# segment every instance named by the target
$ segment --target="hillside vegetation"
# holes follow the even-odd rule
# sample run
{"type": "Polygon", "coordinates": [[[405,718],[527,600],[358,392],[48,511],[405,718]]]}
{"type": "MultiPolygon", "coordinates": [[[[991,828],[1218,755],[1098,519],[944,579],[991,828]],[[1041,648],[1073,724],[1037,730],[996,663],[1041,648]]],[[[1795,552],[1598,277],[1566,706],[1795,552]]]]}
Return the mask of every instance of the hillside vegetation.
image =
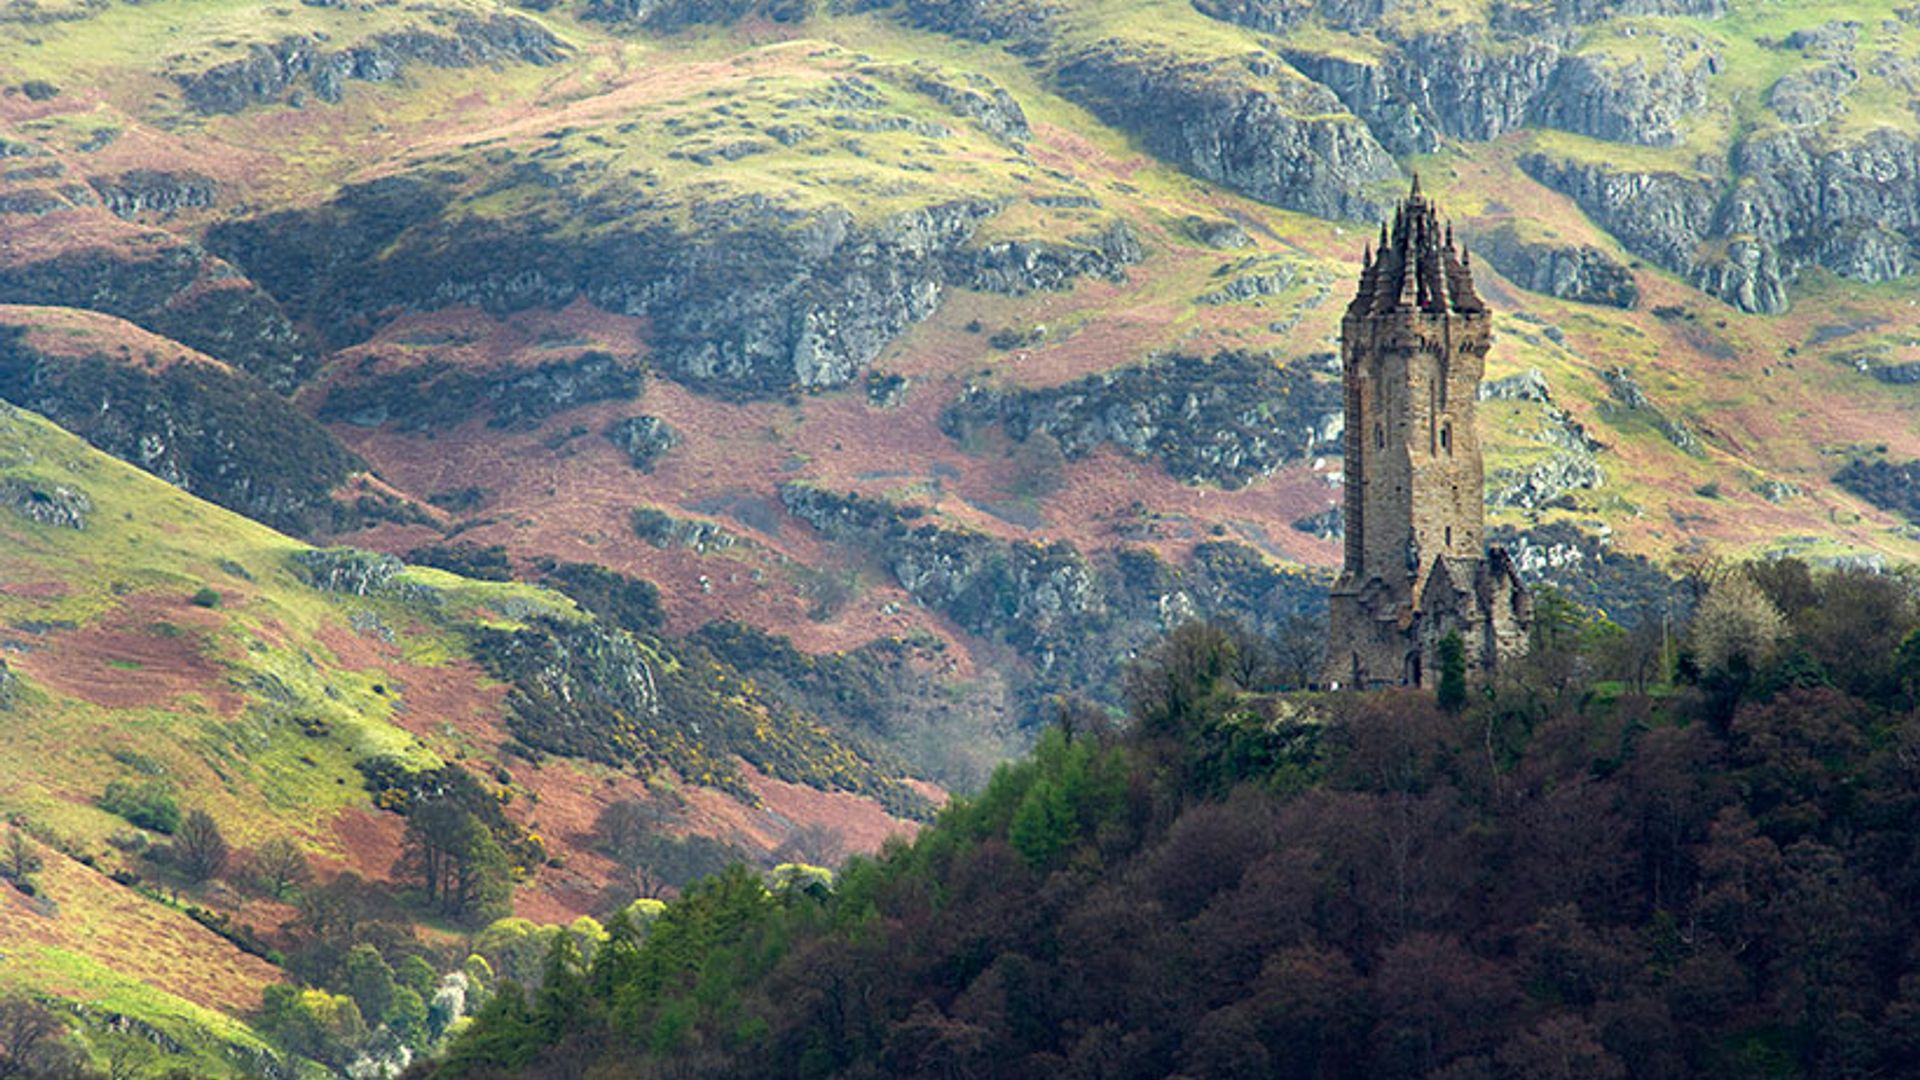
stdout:
{"type": "MultiPolygon", "coordinates": [[[[1292,685],[1314,670],[1318,611],[1343,538],[1337,328],[1363,246],[1416,171],[1468,248],[1496,326],[1481,410],[1490,523],[1526,573],[1643,634],[1691,608],[1671,576],[1738,555],[1881,568],[1920,554],[1911,478],[1920,468],[1920,316],[1911,281],[1920,224],[1920,9],[1888,0],[1466,0],[1439,7],[1400,0],[466,0],[351,4],[210,0],[9,0],[0,6],[0,398],[66,427],[9,411],[0,443],[0,701],[21,753],[0,756],[0,810],[37,887],[0,890],[0,981],[61,1005],[93,1059],[151,1049],[190,1072],[398,1067],[580,916],[609,920],[730,860],[834,862],[981,786],[1077,693],[1118,713],[1128,661],[1191,619],[1233,619],[1292,685]],[[310,861],[312,879],[259,887],[260,850],[310,861]],[[433,1017],[381,980],[379,959],[433,1017]]],[[[1757,967],[1742,998],[1674,1038],[1686,1064],[1821,1059],[1757,967]]],[[[1500,759],[1459,814],[1509,829],[1500,759]]],[[[1904,973],[1876,969],[1873,993],[1843,1008],[1885,1029],[1904,973]]],[[[1651,909],[1622,894],[1584,919],[1642,934],[1651,909]]],[[[1372,981],[1381,941],[1338,939],[1357,980],[1372,981]]],[[[1515,1031],[1492,1024],[1462,1058],[1498,1063],[1515,1031]]],[[[696,1049],[752,1038],[703,1013],[696,1049]]],[[[1489,965],[1512,962],[1511,936],[1459,946],[1489,965]]],[[[1660,698],[1645,723],[1679,729],[1691,705],[1660,698]]],[[[1324,748],[1298,781],[1347,784],[1324,748]]],[[[1186,1051],[1153,1041],[1140,1058],[1171,1072],[1186,1051]]],[[[1173,816],[1125,826],[1147,851],[1173,816]]],[[[1155,759],[1101,744],[1121,772],[1155,759]]],[[[583,951],[613,926],[569,932],[583,951]]]]}
{"type": "Polygon", "coordinates": [[[206,1076],[294,1070],[299,1058],[392,1054],[377,1041],[384,1017],[370,1010],[361,1035],[303,1044],[261,1003],[289,984],[344,991],[342,956],[363,943],[432,966],[424,1000],[454,963],[448,931],[520,912],[565,919],[632,898],[603,894],[617,864],[652,875],[642,894],[684,881],[678,838],[690,829],[728,857],[766,853],[806,827],[851,843],[841,830],[894,828],[886,814],[925,815],[929,802],[885,756],[826,730],[810,715],[762,698],[747,679],[698,650],[619,628],[617,592],[576,571],[556,576],[590,611],[548,588],[471,580],[354,549],[315,549],[175,490],[10,405],[0,418],[0,713],[10,745],[0,764],[8,885],[0,885],[1,989],[59,995],[78,1003],[90,1053],[103,1061],[132,1039],[148,1057],[206,1076]],[[621,801],[650,808],[655,847],[618,858],[603,854],[594,815],[621,801]],[[433,835],[437,814],[454,830],[439,840],[460,872],[457,892],[415,881],[414,834],[433,835]],[[360,904],[364,914],[331,924],[327,904],[360,904]]]}
{"type": "Polygon", "coordinates": [[[430,1077],[494,1076],[1043,1077],[1806,1077],[1906,1071],[1917,1048],[1914,905],[1920,862],[1912,831],[1920,638],[1913,583],[1854,571],[1817,575],[1788,562],[1719,570],[1679,647],[1677,686],[1660,677],[1660,642],[1548,604],[1530,657],[1495,684],[1439,709],[1430,693],[1277,697],[1231,633],[1190,623],[1156,646],[1128,676],[1132,723],[1120,734],[1072,711],[976,796],[959,799],[916,839],[847,865],[837,881],[762,882],[740,872],[711,877],[646,924],[620,923],[586,950],[555,942],[538,985],[502,987],[430,1077]]]}

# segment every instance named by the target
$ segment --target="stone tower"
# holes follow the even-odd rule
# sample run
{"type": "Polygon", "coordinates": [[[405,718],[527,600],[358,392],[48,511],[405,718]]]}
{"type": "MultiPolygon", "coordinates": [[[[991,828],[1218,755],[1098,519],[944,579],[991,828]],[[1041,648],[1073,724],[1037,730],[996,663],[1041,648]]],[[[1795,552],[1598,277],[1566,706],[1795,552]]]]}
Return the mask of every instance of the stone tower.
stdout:
{"type": "Polygon", "coordinates": [[[1501,661],[1525,651],[1532,600],[1505,551],[1485,549],[1482,461],[1475,423],[1475,401],[1490,341],[1490,314],[1474,290],[1470,261],[1419,189],[1418,178],[1381,234],[1378,251],[1366,251],[1358,290],[1341,323],[1345,398],[1345,553],[1343,569],[1331,592],[1325,682],[1332,687],[1427,686],[1438,680],[1437,646],[1448,634],[1458,633],[1465,647],[1468,670],[1485,676],[1501,661]]]}

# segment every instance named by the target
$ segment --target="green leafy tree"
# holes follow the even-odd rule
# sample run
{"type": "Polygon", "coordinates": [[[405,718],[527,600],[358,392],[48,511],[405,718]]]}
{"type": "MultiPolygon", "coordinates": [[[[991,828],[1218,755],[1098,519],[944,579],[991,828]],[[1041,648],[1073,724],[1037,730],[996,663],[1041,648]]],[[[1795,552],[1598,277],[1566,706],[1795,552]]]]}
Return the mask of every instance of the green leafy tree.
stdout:
{"type": "Polygon", "coordinates": [[[422,996],[409,986],[397,986],[395,990],[390,1005],[380,1019],[401,1042],[410,1047],[419,1048],[427,1043],[430,1038],[428,1006],[422,996]]]}
{"type": "Polygon", "coordinates": [[[122,780],[109,782],[99,802],[101,808],[125,819],[135,826],[164,834],[172,834],[181,825],[181,812],[171,784],[164,779],[156,778],[137,784],[122,780]]]}
{"type": "Polygon", "coordinates": [[[484,1070],[489,1072],[516,1071],[531,1063],[542,1045],[542,1032],[519,984],[511,980],[503,980],[475,1017],[472,1029],[447,1052],[445,1070],[452,1075],[484,1070]]]}
{"type": "Polygon", "coordinates": [[[407,954],[393,965],[396,982],[401,986],[412,990],[423,999],[430,1000],[439,983],[439,977],[432,965],[418,955],[407,954]]]}
{"type": "Polygon", "coordinates": [[[508,857],[483,822],[449,799],[418,801],[409,812],[398,875],[418,887],[427,905],[445,915],[468,922],[482,921],[503,912],[510,898],[512,882],[508,857]]]}
{"type": "Polygon", "coordinates": [[[365,1017],[383,1017],[388,1011],[398,988],[393,971],[375,946],[362,942],[351,949],[346,957],[346,988],[365,1017]]]}

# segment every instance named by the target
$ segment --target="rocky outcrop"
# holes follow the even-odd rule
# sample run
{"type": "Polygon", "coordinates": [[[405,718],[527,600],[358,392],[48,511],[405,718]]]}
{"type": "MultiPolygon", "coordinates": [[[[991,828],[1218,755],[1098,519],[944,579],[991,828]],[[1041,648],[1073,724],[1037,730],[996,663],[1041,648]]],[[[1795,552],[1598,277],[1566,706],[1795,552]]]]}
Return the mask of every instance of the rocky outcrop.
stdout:
{"type": "Polygon", "coordinates": [[[1570,131],[1612,141],[1664,147],[1679,142],[1681,122],[1702,110],[1707,104],[1707,77],[1719,69],[1718,57],[1696,39],[1660,34],[1665,58],[1650,65],[1642,54],[1623,60],[1603,51],[1574,53],[1563,58],[1537,107],[1538,121],[1570,131]]]}
{"type": "Polygon", "coordinates": [[[1345,535],[1344,509],[1339,505],[1319,513],[1296,519],[1290,523],[1293,529],[1324,540],[1337,542],[1343,540],[1345,535]]]}
{"type": "Polygon", "coordinates": [[[1920,523],[1920,461],[1894,462],[1883,460],[1864,460],[1856,459],[1841,468],[1833,477],[1834,483],[1876,507],[1902,516],[1911,522],[1920,523]]]}
{"type": "MultiPolygon", "coordinates": [[[[977,228],[1002,208],[996,201],[968,198],[937,202],[863,222],[839,205],[801,211],[760,196],[657,205],[644,192],[623,188],[590,196],[562,220],[523,219],[489,222],[443,214],[454,193],[441,180],[413,175],[347,188],[326,207],[221,225],[210,231],[208,243],[245,266],[338,345],[359,340],[399,312],[470,304],[494,311],[561,305],[583,297],[609,311],[647,317],[653,363],[664,373],[703,389],[735,397],[837,387],[856,379],[888,343],[934,310],[950,283],[1017,293],[1063,287],[1081,273],[1113,278],[1141,254],[1131,231],[1117,222],[1075,241],[969,246],[977,228]]],[[[530,161],[504,179],[565,188],[570,181],[530,161]]]]}
{"type": "Polygon", "coordinates": [[[1032,133],[1025,113],[1011,94],[984,76],[970,73],[957,83],[926,75],[915,76],[910,85],[913,89],[943,104],[956,114],[971,119],[992,136],[1011,145],[1017,145],[1031,139],[1032,133]]]}
{"type": "Polygon", "coordinates": [[[680,547],[702,554],[717,550],[725,550],[750,543],[722,526],[710,521],[677,517],[653,507],[642,507],[631,511],[630,523],[635,535],[657,548],[664,549],[680,547]]]}
{"type": "Polygon", "coordinates": [[[1838,142],[1808,131],[1782,128],[1758,133],[1735,148],[1731,164],[1736,180],[1730,187],[1674,172],[1647,173],[1530,155],[1520,163],[1537,180],[1572,196],[1590,216],[1617,236],[1628,249],[1688,278],[1699,288],[1743,310],[1770,314],[1786,310],[1789,285],[1801,268],[1816,265],[1857,281],[1879,282],[1902,276],[1913,268],[1912,252],[1920,234],[1920,139],[1884,126],[1838,142]]]}
{"type": "Polygon", "coordinates": [[[1623,367],[1613,367],[1602,372],[1602,377],[1614,399],[1614,404],[1608,407],[1616,414],[1622,413],[1643,419],[1678,449],[1693,456],[1703,456],[1705,451],[1698,437],[1683,419],[1669,415],[1658,407],[1646,394],[1631,371],[1623,367]]]}
{"type": "Polygon", "coordinates": [[[215,364],[185,359],[154,368],[104,355],[50,356],[28,346],[20,328],[0,325],[0,398],[43,414],[100,449],[214,503],[296,535],[313,535],[335,527],[340,510],[330,495],[362,464],[324,429],[252,377],[215,364]]]}
{"type": "Polygon", "coordinates": [[[298,576],[313,588],[360,597],[383,597],[431,607],[439,605],[444,597],[433,587],[401,576],[407,568],[402,561],[391,555],[348,547],[335,547],[322,549],[302,549],[289,557],[298,576]]]}
{"type": "Polygon", "coordinates": [[[789,512],[833,540],[869,551],[915,599],[976,634],[1011,647],[1032,666],[1023,695],[1035,704],[1047,693],[1069,688],[1080,694],[1117,686],[1118,663],[1158,634],[1194,617],[1233,616],[1249,626],[1262,627],[1324,606],[1325,578],[1276,570],[1256,552],[1235,543],[1207,542],[1196,546],[1193,565],[1176,569],[1145,550],[1126,549],[1088,558],[1071,544],[1009,541],[925,520],[923,511],[856,495],[837,494],[804,485],[785,485],[780,492],[789,512]]]}
{"type": "Polygon", "coordinates": [[[566,47],[540,24],[518,15],[495,15],[484,20],[464,14],[451,18],[451,31],[442,33],[417,26],[379,33],[362,42],[331,51],[321,35],[288,36],[270,45],[252,44],[246,56],[199,71],[173,75],[189,105],[204,113],[234,113],[255,105],[274,103],[302,104],[308,92],[325,102],[339,103],[349,81],[386,82],[400,79],[411,63],[444,68],[463,68],[509,61],[547,65],[560,59],[566,47]]]}
{"type": "Polygon", "coordinates": [[[217,182],[194,172],[176,172],[147,169],[135,169],[110,177],[91,177],[88,181],[104,206],[118,217],[129,219],[146,214],[165,219],[183,209],[208,207],[214,205],[218,192],[217,182]]]}
{"type": "Polygon", "coordinates": [[[1082,48],[1059,60],[1055,77],[1064,90],[1115,126],[1134,132],[1158,156],[1198,176],[1277,206],[1334,219],[1375,220],[1386,204],[1376,188],[1399,177],[1398,167],[1364,123],[1347,111],[1334,94],[1277,61],[1258,56],[1201,59],[1168,50],[1111,39],[1082,48]]]}
{"type": "Polygon", "coordinates": [[[1523,288],[1568,300],[1631,309],[1639,300],[1639,289],[1628,269],[1592,245],[1556,243],[1548,239],[1525,237],[1515,225],[1508,223],[1477,236],[1474,250],[1503,275],[1523,288]]]}
{"type": "Polygon", "coordinates": [[[1686,588],[1643,555],[1630,555],[1612,549],[1609,527],[1597,522],[1587,522],[1585,528],[1562,521],[1523,530],[1501,525],[1488,530],[1489,542],[1507,549],[1523,579],[1532,585],[1549,584],[1584,606],[1607,612],[1609,618],[1627,627],[1670,618],[1676,626],[1683,623],[1691,606],[1686,588]]]}
{"type": "Polygon", "coordinates": [[[599,401],[632,399],[641,392],[645,372],[633,361],[595,350],[567,360],[555,360],[528,367],[505,366],[475,370],[432,359],[393,371],[378,371],[376,358],[361,366],[376,368],[372,375],[349,374],[330,387],[318,410],[319,419],[372,428],[394,423],[403,432],[452,429],[485,411],[489,428],[530,430],[557,413],[599,401]]]}
{"type": "Polygon", "coordinates": [[[1043,51],[1053,35],[1052,20],[1066,9],[1062,0],[906,0],[905,11],[908,21],[918,27],[976,41],[1008,43],[1015,51],[1032,54],[1043,51]]]}
{"type": "Polygon", "coordinates": [[[1723,212],[1719,185],[1707,178],[1672,172],[1636,172],[1534,154],[1521,158],[1521,168],[1538,181],[1572,196],[1586,213],[1615,236],[1629,250],[1690,279],[1699,288],[1740,309],[1763,314],[1785,311],[1790,273],[1771,244],[1743,235],[1729,241],[1716,253],[1705,244],[1711,232],[1736,227],[1742,220],[1757,221],[1763,212],[1758,203],[1737,194],[1723,212]]]}
{"type": "Polygon", "coordinates": [[[1858,74],[1849,64],[1834,62],[1787,73],[1780,78],[1768,92],[1768,105],[1783,122],[1797,127],[1821,124],[1846,112],[1845,96],[1858,80],[1858,74]]]}
{"type": "Polygon", "coordinates": [[[1054,439],[1068,458],[1081,457],[1104,442],[1137,457],[1158,459],[1170,474],[1186,482],[1209,482],[1233,489],[1312,454],[1337,452],[1341,429],[1342,405],[1338,386],[1294,366],[1278,367],[1270,357],[1225,351],[1210,359],[1177,356],[1107,372],[1052,389],[999,391],[972,387],[942,415],[942,429],[955,438],[978,426],[998,423],[1018,442],[1043,432],[1054,439]]]}
{"type": "Polygon", "coordinates": [[[608,427],[605,433],[607,439],[627,454],[634,468],[650,472],[657,459],[679,444],[680,438],[677,432],[661,418],[648,415],[638,415],[617,421],[608,427]]]}
{"type": "Polygon", "coordinates": [[[508,727],[522,743],[541,751],[621,765],[651,761],[656,726],[661,716],[661,698],[649,660],[628,634],[601,626],[597,620],[574,622],[541,617],[518,631],[483,629],[475,635],[474,652],[491,673],[510,684],[508,727]]]}
{"type": "Polygon", "coordinates": [[[701,25],[728,25],[750,16],[777,23],[800,23],[811,17],[816,7],[814,0],[587,0],[580,12],[584,18],[608,22],[629,22],[657,32],[673,32],[701,25]]]}
{"type": "Polygon", "coordinates": [[[1211,306],[1245,302],[1282,293],[1295,282],[1295,270],[1291,260],[1273,257],[1255,257],[1221,265],[1212,276],[1222,283],[1195,297],[1194,303],[1211,306]]]}
{"type": "Polygon", "coordinates": [[[14,476],[0,479],[0,505],[25,518],[42,524],[79,531],[84,530],[94,507],[91,499],[83,489],[71,484],[43,482],[30,478],[14,476]]]}
{"type": "Polygon", "coordinates": [[[1077,279],[1090,277],[1119,282],[1126,280],[1125,268],[1140,261],[1144,253],[1135,233],[1124,221],[1116,220],[1097,233],[1074,237],[1065,243],[1037,240],[1004,241],[952,253],[947,260],[947,277],[954,284],[984,291],[1017,296],[1039,291],[1055,291],[1070,288],[1077,279]]]}
{"type": "Polygon", "coordinates": [[[1486,479],[1487,500],[1490,505],[1535,510],[1554,504],[1575,491],[1599,488],[1606,480],[1596,455],[1604,448],[1575,418],[1554,404],[1547,379],[1538,369],[1532,369],[1480,385],[1478,399],[1536,403],[1542,406],[1536,425],[1516,433],[1527,441],[1548,447],[1549,453],[1523,466],[1495,469],[1486,479]]]}
{"type": "Polygon", "coordinates": [[[99,246],[63,251],[35,261],[0,265],[0,292],[10,303],[75,308],[112,314],[254,375],[276,391],[289,394],[317,365],[316,353],[273,298],[198,247],[162,234],[147,234],[118,246],[99,246]]]}

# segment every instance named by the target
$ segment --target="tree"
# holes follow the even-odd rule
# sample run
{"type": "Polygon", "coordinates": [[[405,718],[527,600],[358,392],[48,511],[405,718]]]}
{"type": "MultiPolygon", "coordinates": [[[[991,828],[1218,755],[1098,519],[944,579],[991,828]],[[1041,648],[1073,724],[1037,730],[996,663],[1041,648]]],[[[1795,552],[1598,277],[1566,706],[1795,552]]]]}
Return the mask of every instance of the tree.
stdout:
{"type": "Polygon", "coordinates": [[[1695,615],[1690,633],[1695,656],[1704,671],[1726,670],[1738,660],[1751,668],[1768,659],[1785,632],[1784,621],[1780,613],[1750,576],[1742,572],[1732,572],[1721,576],[1710,586],[1695,615]]]}
{"type": "Polygon", "coordinates": [[[40,855],[32,847],[23,830],[15,828],[9,834],[4,851],[0,851],[0,877],[14,884],[21,892],[31,895],[36,891],[31,876],[40,871],[44,864],[40,855]]]}
{"type": "Polygon", "coordinates": [[[1127,669],[1123,688],[1130,712],[1144,732],[1157,736],[1181,734],[1203,717],[1206,704],[1234,668],[1237,650],[1230,634],[1220,626],[1202,622],[1189,622],[1175,629],[1127,669]]]}
{"type": "Polygon", "coordinates": [[[1437,704],[1441,710],[1450,714],[1457,714],[1465,708],[1467,701],[1465,650],[1462,640],[1457,632],[1449,632],[1438,644],[1439,683],[1437,689],[1437,704]]]}
{"type": "Polygon", "coordinates": [[[285,837],[273,837],[254,851],[252,863],[259,886],[274,898],[283,898],[292,891],[305,885],[311,878],[311,869],[306,855],[294,841],[285,837]]]}
{"type": "Polygon", "coordinates": [[[179,828],[171,848],[175,864],[193,883],[203,883],[218,875],[226,866],[230,853],[230,848],[216,822],[208,812],[197,808],[189,813],[179,828]]]}
{"type": "Polygon", "coordinates": [[[0,1077],[28,1077],[45,1075],[50,1056],[55,1054],[59,1039],[65,1032],[65,1026],[57,1015],[44,1006],[23,997],[0,998],[0,1077]]]}
{"type": "Polygon", "coordinates": [[[1324,660],[1326,644],[1326,623],[1324,619],[1295,613],[1281,622],[1272,639],[1272,657],[1281,686],[1290,689],[1305,689],[1317,679],[1324,660]]]}
{"type": "Polygon", "coordinates": [[[374,945],[363,943],[352,947],[346,958],[346,990],[354,1000],[364,1017],[381,1018],[390,1010],[397,987],[393,971],[374,945]]]}
{"type": "Polygon", "coordinates": [[[409,812],[398,874],[418,886],[426,903],[447,916],[477,921],[497,912],[511,895],[511,870],[505,853],[484,823],[449,798],[417,801],[409,812]]]}

